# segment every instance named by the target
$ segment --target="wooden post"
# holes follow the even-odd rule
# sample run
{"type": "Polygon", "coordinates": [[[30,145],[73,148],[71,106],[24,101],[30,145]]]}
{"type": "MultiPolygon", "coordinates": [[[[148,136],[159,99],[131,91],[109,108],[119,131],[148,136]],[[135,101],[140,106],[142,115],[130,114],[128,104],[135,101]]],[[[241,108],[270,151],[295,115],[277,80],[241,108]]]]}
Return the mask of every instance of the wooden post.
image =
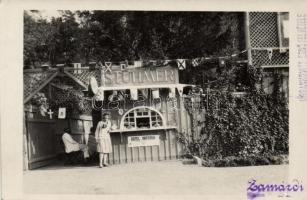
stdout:
{"type": "Polygon", "coordinates": [[[48,87],[48,96],[49,100],[52,99],[51,85],[49,82],[48,87]]]}
{"type": "Polygon", "coordinates": [[[23,168],[25,171],[28,170],[28,152],[27,137],[27,127],[26,129],[27,118],[25,114],[25,110],[24,112],[23,117],[23,168]]]}
{"type": "Polygon", "coordinates": [[[100,76],[101,80],[100,79],[101,82],[101,86],[105,86],[105,82],[103,81],[105,81],[104,76],[104,70],[101,66],[101,68],[98,69],[100,69],[100,73],[101,77],[100,76]]]}
{"type": "Polygon", "coordinates": [[[251,50],[250,35],[250,23],[249,12],[247,12],[246,11],[244,20],[245,28],[244,26],[245,30],[245,35],[246,47],[248,58],[248,64],[251,65],[252,65],[252,56],[251,52],[252,48],[251,50]]]}

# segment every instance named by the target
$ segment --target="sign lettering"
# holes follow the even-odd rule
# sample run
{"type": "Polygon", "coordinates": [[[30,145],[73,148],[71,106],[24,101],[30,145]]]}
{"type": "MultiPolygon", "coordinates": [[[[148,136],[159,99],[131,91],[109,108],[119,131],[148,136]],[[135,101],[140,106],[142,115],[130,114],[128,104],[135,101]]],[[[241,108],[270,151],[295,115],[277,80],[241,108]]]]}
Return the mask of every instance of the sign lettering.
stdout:
{"type": "Polygon", "coordinates": [[[153,69],[139,68],[122,71],[107,71],[104,75],[104,87],[110,87],[126,85],[147,85],[170,84],[174,84],[178,83],[178,72],[175,68],[169,67],[163,67],[152,70],[153,69]]]}
{"type": "Polygon", "coordinates": [[[147,135],[143,136],[129,136],[127,137],[128,141],[128,147],[132,147],[147,146],[152,146],[159,145],[160,141],[159,139],[159,135],[147,135]]]}

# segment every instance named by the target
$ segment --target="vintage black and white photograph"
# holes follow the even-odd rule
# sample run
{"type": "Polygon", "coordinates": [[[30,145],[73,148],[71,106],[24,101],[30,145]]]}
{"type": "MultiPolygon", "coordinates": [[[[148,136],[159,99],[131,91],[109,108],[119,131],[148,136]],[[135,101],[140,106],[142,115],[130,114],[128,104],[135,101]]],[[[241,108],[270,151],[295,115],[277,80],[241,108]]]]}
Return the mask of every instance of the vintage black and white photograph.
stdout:
{"type": "Polygon", "coordinates": [[[280,189],[288,178],[289,152],[289,12],[267,12],[159,11],[63,10],[25,10],[23,15],[23,189],[26,194],[78,194],[115,195],[119,194],[150,195],[226,195],[245,194],[246,199],[257,199],[269,195],[276,197],[284,192],[304,189],[300,182],[289,182],[288,188],[280,189]]]}

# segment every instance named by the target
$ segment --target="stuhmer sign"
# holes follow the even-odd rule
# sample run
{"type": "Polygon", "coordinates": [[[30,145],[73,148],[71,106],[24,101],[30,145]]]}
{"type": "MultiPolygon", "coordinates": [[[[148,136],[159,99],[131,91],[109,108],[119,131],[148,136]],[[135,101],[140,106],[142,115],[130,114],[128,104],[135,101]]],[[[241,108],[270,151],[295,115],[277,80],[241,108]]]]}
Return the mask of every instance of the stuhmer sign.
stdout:
{"type": "Polygon", "coordinates": [[[178,73],[177,69],[169,66],[165,67],[149,68],[136,68],[124,70],[112,71],[108,71],[103,74],[103,86],[106,87],[110,87],[133,85],[133,86],[146,85],[172,84],[175,84],[179,82],[178,79],[178,73]]]}

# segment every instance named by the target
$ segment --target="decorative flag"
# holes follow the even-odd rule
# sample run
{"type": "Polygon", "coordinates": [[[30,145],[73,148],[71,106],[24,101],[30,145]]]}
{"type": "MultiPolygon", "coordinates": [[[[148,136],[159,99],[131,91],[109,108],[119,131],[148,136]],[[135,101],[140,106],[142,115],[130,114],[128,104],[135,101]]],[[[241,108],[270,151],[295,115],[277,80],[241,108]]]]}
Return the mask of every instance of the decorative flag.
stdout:
{"type": "Polygon", "coordinates": [[[75,70],[74,69],[74,74],[81,74],[81,63],[73,63],[73,66],[75,70]]]}
{"type": "Polygon", "coordinates": [[[125,63],[121,63],[120,66],[121,70],[125,70],[126,69],[128,65],[125,63]]]}
{"type": "Polygon", "coordinates": [[[130,89],[131,100],[138,100],[138,90],[134,88],[132,89],[130,89]]]}
{"type": "Polygon", "coordinates": [[[109,71],[111,74],[112,70],[112,62],[105,62],[105,72],[109,71]]]}
{"type": "Polygon", "coordinates": [[[101,62],[100,60],[97,64],[96,62],[96,67],[98,67],[99,69],[99,67],[103,68],[104,66],[101,62]]]}
{"type": "Polygon", "coordinates": [[[135,68],[140,67],[142,67],[143,63],[142,61],[134,61],[134,66],[135,68]]]}
{"type": "Polygon", "coordinates": [[[66,117],[66,109],[67,108],[63,107],[64,108],[60,107],[58,113],[58,118],[61,119],[65,119],[66,117]]]}
{"type": "Polygon", "coordinates": [[[186,60],[184,59],[177,59],[177,63],[178,67],[179,70],[183,70],[186,69],[186,60]]]}
{"type": "Polygon", "coordinates": [[[184,86],[181,85],[177,86],[177,89],[180,96],[184,95],[183,94],[183,87],[184,86]]]}
{"type": "Polygon", "coordinates": [[[153,99],[157,99],[160,98],[159,89],[152,89],[152,95],[153,99]]]}
{"type": "Polygon", "coordinates": [[[194,67],[199,66],[200,62],[200,59],[198,58],[194,58],[196,59],[192,59],[192,66],[194,67]]]}
{"type": "Polygon", "coordinates": [[[164,66],[169,64],[171,61],[172,60],[164,60],[163,63],[164,66]]]}

